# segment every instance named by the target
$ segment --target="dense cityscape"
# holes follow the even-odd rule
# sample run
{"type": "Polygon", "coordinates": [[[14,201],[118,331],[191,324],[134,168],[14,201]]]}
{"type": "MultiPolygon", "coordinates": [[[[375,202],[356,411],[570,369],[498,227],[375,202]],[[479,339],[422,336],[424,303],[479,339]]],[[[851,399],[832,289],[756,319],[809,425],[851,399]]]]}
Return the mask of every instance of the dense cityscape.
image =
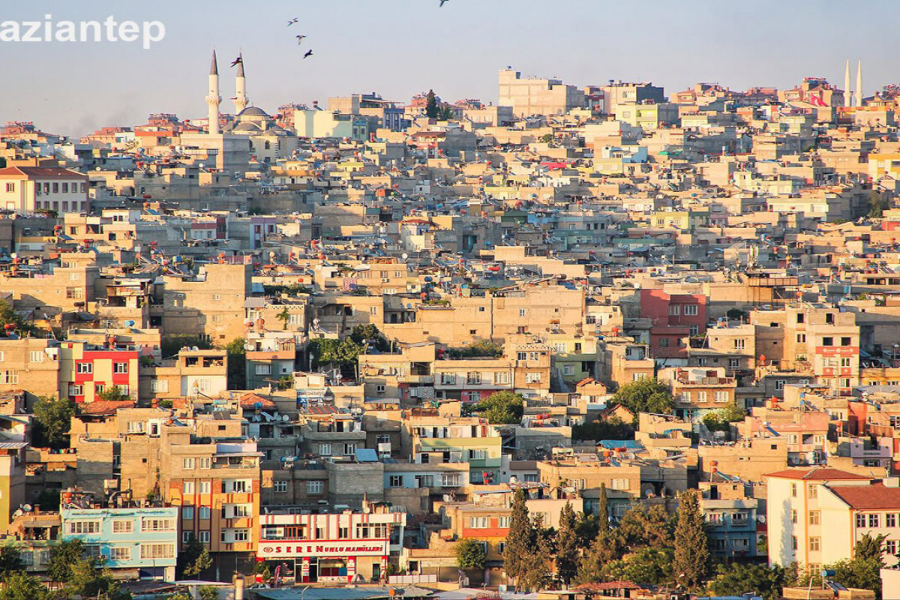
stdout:
{"type": "MultiPolygon", "coordinates": [[[[0,535],[0,600],[89,598],[162,600],[595,599],[677,600],[900,599],[900,246],[899,85],[865,89],[862,60],[841,61],[842,82],[807,76],[788,89],[698,83],[676,92],[648,82],[611,80],[583,86],[502,68],[493,101],[443,98],[432,89],[400,101],[367,92],[265,109],[253,103],[253,53],[227,61],[213,50],[209,71],[181,75],[209,88],[193,115],[153,113],[142,123],[113,123],[72,136],[43,131],[39,122],[9,121],[0,130],[0,535]]],[[[287,25],[303,61],[317,57],[293,18],[287,25]]]]}

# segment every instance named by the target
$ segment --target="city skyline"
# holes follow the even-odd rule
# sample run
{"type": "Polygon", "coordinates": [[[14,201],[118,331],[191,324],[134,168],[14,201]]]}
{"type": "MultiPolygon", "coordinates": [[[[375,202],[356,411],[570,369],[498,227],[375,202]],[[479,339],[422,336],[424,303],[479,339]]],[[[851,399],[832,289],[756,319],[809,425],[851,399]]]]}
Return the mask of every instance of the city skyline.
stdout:
{"type": "MultiPolygon", "coordinates": [[[[76,10],[53,4],[11,7],[4,18],[102,19],[111,14],[123,19],[164,21],[167,37],[149,50],[115,43],[5,43],[8,76],[18,81],[18,88],[0,99],[0,113],[8,120],[29,120],[46,130],[78,137],[103,126],[139,124],[152,112],[173,112],[186,119],[204,118],[203,90],[195,83],[208,65],[210,50],[215,47],[224,62],[244,52],[250,101],[272,113],[279,104],[325,102],[331,96],[375,91],[387,99],[406,101],[415,93],[432,89],[448,102],[468,97],[497,102],[496,72],[509,65],[527,76],[556,77],[576,86],[601,85],[612,79],[655,82],[670,94],[699,82],[717,82],[738,91],[753,86],[790,87],[808,76],[823,77],[842,88],[844,62],[862,60],[867,95],[894,81],[889,60],[900,44],[888,34],[888,20],[873,18],[890,4],[873,1],[860,10],[833,1],[801,6],[782,6],[770,1],[750,7],[720,7],[701,13],[694,7],[651,2],[634,9],[602,3],[588,7],[572,3],[553,7],[560,24],[542,31],[548,21],[538,2],[512,2],[499,0],[485,7],[466,0],[452,0],[444,6],[422,0],[367,3],[348,0],[311,8],[285,2],[268,5],[266,11],[231,3],[213,13],[203,6],[122,6],[104,1],[76,10]],[[374,69],[366,49],[377,43],[382,61],[374,69]],[[57,80],[56,91],[46,91],[46,74],[57,80]],[[71,60],[93,65],[91,69],[72,68],[71,60]],[[300,31],[307,37],[299,48],[293,36],[300,31]],[[855,20],[866,21],[866,28],[846,27],[855,20]],[[433,25],[440,24],[445,35],[433,37],[433,25]],[[681,32],[682,37],[660,34],[668,29],[681,32]],[[316,50],[308,61],[301,58],[306,49],[316,50]],[[284,26],[290,18],[300,18],[292,28],[284,26]],[[522,43],[545,39],[542,45],[522,43]],[[434,53],[417,51],[426,46],[434,53]],[[733,23],[746,24],[737,31],[733,23]],[[63,49],[67,60],[58,60],[63,49]]],[[[222,65],[223,96],[226,100],[234,94],[233,73],[222,65]]]]}

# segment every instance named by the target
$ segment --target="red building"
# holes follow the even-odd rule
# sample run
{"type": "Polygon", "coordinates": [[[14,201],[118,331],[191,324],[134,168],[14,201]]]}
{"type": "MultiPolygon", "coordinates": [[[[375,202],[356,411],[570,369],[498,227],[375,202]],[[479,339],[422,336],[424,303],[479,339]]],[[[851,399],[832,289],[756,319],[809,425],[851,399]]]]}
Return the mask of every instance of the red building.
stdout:
{"type": "Polygon", "coordinates": [[[640,317],[650,319],[651,324],[650,335],[650,355],[655,358],[678,358],[686,355],[687,345],[682,340],[687,337],[705,335],[707,326],[707,296],[700,294],[671,294],[655,289],[641,289],[640,317]]]}

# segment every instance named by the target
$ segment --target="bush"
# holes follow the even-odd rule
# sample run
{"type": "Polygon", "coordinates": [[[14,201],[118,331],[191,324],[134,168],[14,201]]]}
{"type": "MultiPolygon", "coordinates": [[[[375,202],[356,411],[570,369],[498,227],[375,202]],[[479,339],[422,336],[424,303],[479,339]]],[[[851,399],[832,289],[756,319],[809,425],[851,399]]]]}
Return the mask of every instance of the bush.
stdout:
{"type": "Polygon", "coordinates": [[[524,398],[519,394],[514,393],[510,391],[502,391],[493,394],[475,406],[473,411],[478,413],[492,424],[515,424],[520,423],[524,410],[524,398]]]}
{"type": "Polygon", "coordinates": [[[609,402],[609,406],[621,405],[632,411],[636,416],[641,413],[671,414],[675,404],[670,386],[656,379],[646,378],[622,386],[613,396],[609,402]]]}
{"type": "Polygon", "coordinates": [[[486,561],[486,557],[482,543],[473,539],[464,539],[457,542],[455,549],[455,553],[457,561],[457,566],[461,569],[476,569],[480,570],[484,568],[486,561]]]}

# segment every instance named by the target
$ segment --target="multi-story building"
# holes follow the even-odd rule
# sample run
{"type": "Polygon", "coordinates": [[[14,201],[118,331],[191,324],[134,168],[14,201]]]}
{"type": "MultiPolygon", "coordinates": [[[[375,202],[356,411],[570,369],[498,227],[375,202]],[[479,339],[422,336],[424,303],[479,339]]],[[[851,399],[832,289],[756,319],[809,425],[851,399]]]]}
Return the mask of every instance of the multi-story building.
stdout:
{"type": "Polygon", "coordinates": [[[470,466],[470,484],[485,484],[499,480],[502,440],[496,427],[488,424],[486,420],[472,417],[445,418],[436,416],[412,416],[402,422],[405,429],[404,436],[410,449],[410,462],[421,465],[436,463],[449,463],[468,462],[470,466]]]}
{"type": "Polygon", "coordinates": [[[104,558],[104,566],[112,570],[118,578],[137,579],[157,579],[165,581],[174,581],[178,547],[178,507],[86,508],[64,507],[60,510],[63,540],[75,539],[82,540],[89,554],[104,558]]]}
{"type": "Polygon", "coordinates": [[[366,502],[360,512],[350,510],[301,514],[297,512],[281,511],[260,515],[261,531],[260,542],[256,555],[258,559],[278,563],[292,561],[296,583],[321,583],[382,582],[386,579],[391,558],[398,555],[402,545],[407,515],[403,511],[392,512],[387,505],[366,502]]]}
{"type": "Polygon", "coordinates": [[[101,392],[116,387],[125,395],[137,399],[139,387],[139,352],[136,348],[122,350],[112,347],[94,347],[86,342],[60,342],[58,350],[59,368],[59,397],[66,397],[78,403],[89,403],[97,400],[101,392]]]}
{"type": "Polygon", "coordinates": [[[564,84],[558,79],[522,78],[519,72],[508,69],[499,71],[499,91],[498,106],[512,106],[514,115],[521,117],[536,115],[546,115],[563,114],[572,109],[585,107],[585,93],[573,86],[564,84]]]}
{"type": "Polygon", "coordinates": [[[697,420],[714,411],[735,406],[735,400],[736,380],[732,377],[725,377],[725,367],[720,367],[715,369],[697,368],[669,368],[661,370],[659,374],[660,379],[671,383],[673,395],[675,399],[675,412],[678,417],[690,420],[697,420]]]}
{"type": "Polygon", "coordinates": [[[77,171],[58,167],[42,166],[15,166],[0,169],[0,208],[23,214],[33,213],[43,210],[61,213],[89,211],[88,184],[88,177],[77,171]]]}

